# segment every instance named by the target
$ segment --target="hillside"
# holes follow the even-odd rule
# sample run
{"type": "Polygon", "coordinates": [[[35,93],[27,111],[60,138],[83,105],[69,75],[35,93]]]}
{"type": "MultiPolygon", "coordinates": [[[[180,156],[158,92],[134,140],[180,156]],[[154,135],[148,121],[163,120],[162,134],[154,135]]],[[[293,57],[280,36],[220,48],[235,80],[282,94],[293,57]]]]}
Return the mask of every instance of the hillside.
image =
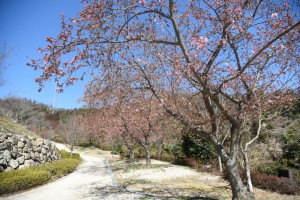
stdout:
{"type": "Polygon", "coordinates": [[[63,119],[68,118],[71,114],[83,112],[79,109],[70,110],[62,109],[55,109],[55,113],[52,108],[44,104],[35,102],[35,101],[23,98],[11,97],[7,98],[0,99],[0,116],[4,116],[9,118],[19,124],[23,125],[27,129],[32,131],[41,137],[49,139],[53,138],[57,134],[59,134],[63,131],[58,122],[63,119]]]}
{"type": "Polygon", "coordinates": [[[28,130],[22,126],[18,124],[11,119],[7,117],[1,116],[0,114],[0,132],[5,133],[9,133],[22,135],[26,135],[32,137],[39,137],[34,133],[28,130]]]}

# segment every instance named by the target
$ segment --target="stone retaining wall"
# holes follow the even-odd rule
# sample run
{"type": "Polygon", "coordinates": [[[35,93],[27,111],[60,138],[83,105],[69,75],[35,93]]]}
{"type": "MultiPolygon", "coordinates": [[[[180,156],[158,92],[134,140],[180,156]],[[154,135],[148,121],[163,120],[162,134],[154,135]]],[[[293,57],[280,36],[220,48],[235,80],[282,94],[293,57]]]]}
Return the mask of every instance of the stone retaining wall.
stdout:
{"type": "Polygon", "coordinates": [[[29,166],[40,165],[38,164],[44,163],[51,162],[59,159],[60,157],[59,151],[54,144],[47,140],[39,139],[32,139],[26,136],[16,135],[10,134],[0,133],[0,172],[5,171],[16,169],[20,169],[29,166]]]}

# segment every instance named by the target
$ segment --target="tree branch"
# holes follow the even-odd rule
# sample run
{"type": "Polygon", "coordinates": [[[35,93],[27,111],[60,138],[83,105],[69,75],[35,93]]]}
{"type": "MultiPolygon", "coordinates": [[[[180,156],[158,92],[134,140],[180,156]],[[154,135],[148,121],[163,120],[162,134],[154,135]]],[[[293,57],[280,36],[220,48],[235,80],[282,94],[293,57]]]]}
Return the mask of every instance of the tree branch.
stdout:
{"type": "Polygon", "coordinates": [[[170,16],[169,16],[162,12],[158,10],[154,9],[152,10],[148,10],[141,12],[135,14],[131,17],[124,23],[120,29],[118,34],[117,35],[117,42],[119,37],[121,33],[121,32],[126,25],[134,18],[137,16],[149,13],[155,13],[168,19],[170,19],[170,16]]]}
{"type": "Polygon", "coordinates": [[[174,10],[174,1],[172,0],[170,0],[169,3],[170,21],[171,19],[172,23],[175,33],[176,37],[178,41],[178,45],[179,45],[184,55],[186,62],[189,63],[191,62],[189,56],[188,57],[188,52],[186,47],[181,36],[179,28],[177,22],[175,18],[173,8],[174,10]]]}
{"type": "Polygon", "coordinates": [[[274,38],[274,39],[269,42],[260,50],[248,61],[237,75],[231,78],[226,80],[223,82],[224,84],[229,82],[235,79],[241,75],[251,64],[260,54],[275,42],[282,37],[294,29],[298,26],[300,25],[300,21],[299,21],[293,25],[289,28],[274,38]]]}

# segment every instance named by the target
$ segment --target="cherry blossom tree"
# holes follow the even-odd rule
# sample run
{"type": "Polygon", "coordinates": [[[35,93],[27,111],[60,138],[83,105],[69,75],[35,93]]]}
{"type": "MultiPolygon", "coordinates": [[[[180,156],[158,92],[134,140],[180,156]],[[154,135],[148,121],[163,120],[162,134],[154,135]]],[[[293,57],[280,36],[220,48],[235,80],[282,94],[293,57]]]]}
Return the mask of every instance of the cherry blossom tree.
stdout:
{"type": "Polygon", "coordinates": [[[117,125],[116,122],[117,111],[115,107],[101,107],[103,108],[94,109],[90,109],[82,118],[82,119],[84,126],[84,131],[83,138],[90,140],[90,144],[96,141],[99,145],[103,145],[110,148],[113,152],[114,150],[114,146],[113,141],[121,137],[121,134],[117,125]]]}
{"type": "Polygon", "coordinates": [[[174,119],[167,116],[164,116],[160,121],[160,122],[155,129],[152,139],[154,146],[156,150],[156,159],[161,160],[165,145],[168,143],[172,143],[175,137],[176,138],[181,138],[182,129],[181,124],[177,121],[174,120],[174,119]]]}
{"type": "Polygon", "coordinates": [[[133,150],[132,148],[135,143],[139,144],[144,148],[146,155],[146,165],[151,165],[151,157],[150,146],[154,136],[158,131],[159,124],[160,124],[163,118],[163,112],[162,108],[158,106],[157,100],[151,100],[153,99],[146,100],[141,98],[139,102],[131,102],[124,105],[124,104],[119,107],[119,111],[120,115],[116,119],[119,123],[122,138],[128,143],[127,147],[129,147],[129,151],[133,150]]]}
{"type": "Polygon", "coordinates": [[[62,30],[56,38],[47,37],[48,45],[44,48],[39,50],[43,55],[41,59],[32,60],[29,65],[44,72],[36,81],[42,88],[46,80],[54,78],[61,93],[64,88],[89,75],[92,81],[87,85],[85,95],[91,104],[97,105],[97,97],[107,94],[107,105],[113,105],[121,99],[119,95],[130,99],[131,95],[142,90],[150,91],[165,111],[198,135],[208,137],[214,145],[226,168],[232,191],[232,199],[254,199],[249,168],[247,178],[248,187],[243,186],[237,163],[241,150],[246,164],[250,166],[247,157],[247,152],[260,133],[246,141],[250,133],[242,131],[244,122],[250,118],[260,120],[261,113],[283,102],[292,101],[286,90],[295,88],[299,81],[299,29],[300,23],[296,12],[299,5],[288,2],[265,0],[197,0],[184,2],[172,0],[126,1],[91,1],[87,0],[83,9],[69,23],[62,15],[62,30]],[[218,127],[224,127],[227,131],[219,131],[218,127]],[[68,56],[74,56],[71,60],[68,56]],[[229,142],[223,142],[225,138],[229,142]],[[128,85],[130,90],[125,89],[128,85]]]}
{"type": "Polygon", "coordinates": [[[105,118],[103,116],[103,110],[93,110],[89,109],[82,117],[82,121],[84,132],[82,136],[83,139],[87,141],[89,141],[90,145],[92,145],[95,143],[100,143],[101,140],[106,138],[105,137],[104,130],[106,122],[105,118]]]}
{"type": "Polygon", "coordinates": [[[126,124],[127,123],[123,124],[125,130],[121,130],[121,136],[123,144],[127,147],[128,151],[128,158],[130,159],[134,159],[134,150],[137,144],[137,143],[134,137],[132,137],[132,133],[127,129],[126,128],[126,124]]]}

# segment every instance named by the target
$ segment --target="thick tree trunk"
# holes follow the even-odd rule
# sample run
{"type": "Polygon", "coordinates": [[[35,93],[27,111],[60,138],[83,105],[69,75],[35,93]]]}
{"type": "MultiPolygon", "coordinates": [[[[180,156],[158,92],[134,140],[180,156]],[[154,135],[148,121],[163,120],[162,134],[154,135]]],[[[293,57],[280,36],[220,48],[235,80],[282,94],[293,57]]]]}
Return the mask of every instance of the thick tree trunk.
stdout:
{"type": "Polygon", "coordinates": [[[231,186],[232,194],[232,199],[235,200],[254,200],[255,198],[253,193],[248,191],[245,186],[244,186],[239,173],[236,162],[233,162],[227,161],[226,166],[227,173],[229,181],[231,186]]]}
{"type": "Polygon", "coordinates": [[[214,143],[219,155],[220,155],[223,162],[226,168],[227,176],[228,180],[229,180],[232,192],[232,199],[235,200],[254,200],[255,198],[253,193],[248,191],[246,187],[244,186],[238,169],[237,163],[238,149],[239,151],[238,145],[239,143],[236,138],[236,134],[232,134],[232,143],[230,156],[225,152],[224,148],[221,143],[218,143],[217,139],[212,134],[210,138],[213,143],[214,143]]]}

